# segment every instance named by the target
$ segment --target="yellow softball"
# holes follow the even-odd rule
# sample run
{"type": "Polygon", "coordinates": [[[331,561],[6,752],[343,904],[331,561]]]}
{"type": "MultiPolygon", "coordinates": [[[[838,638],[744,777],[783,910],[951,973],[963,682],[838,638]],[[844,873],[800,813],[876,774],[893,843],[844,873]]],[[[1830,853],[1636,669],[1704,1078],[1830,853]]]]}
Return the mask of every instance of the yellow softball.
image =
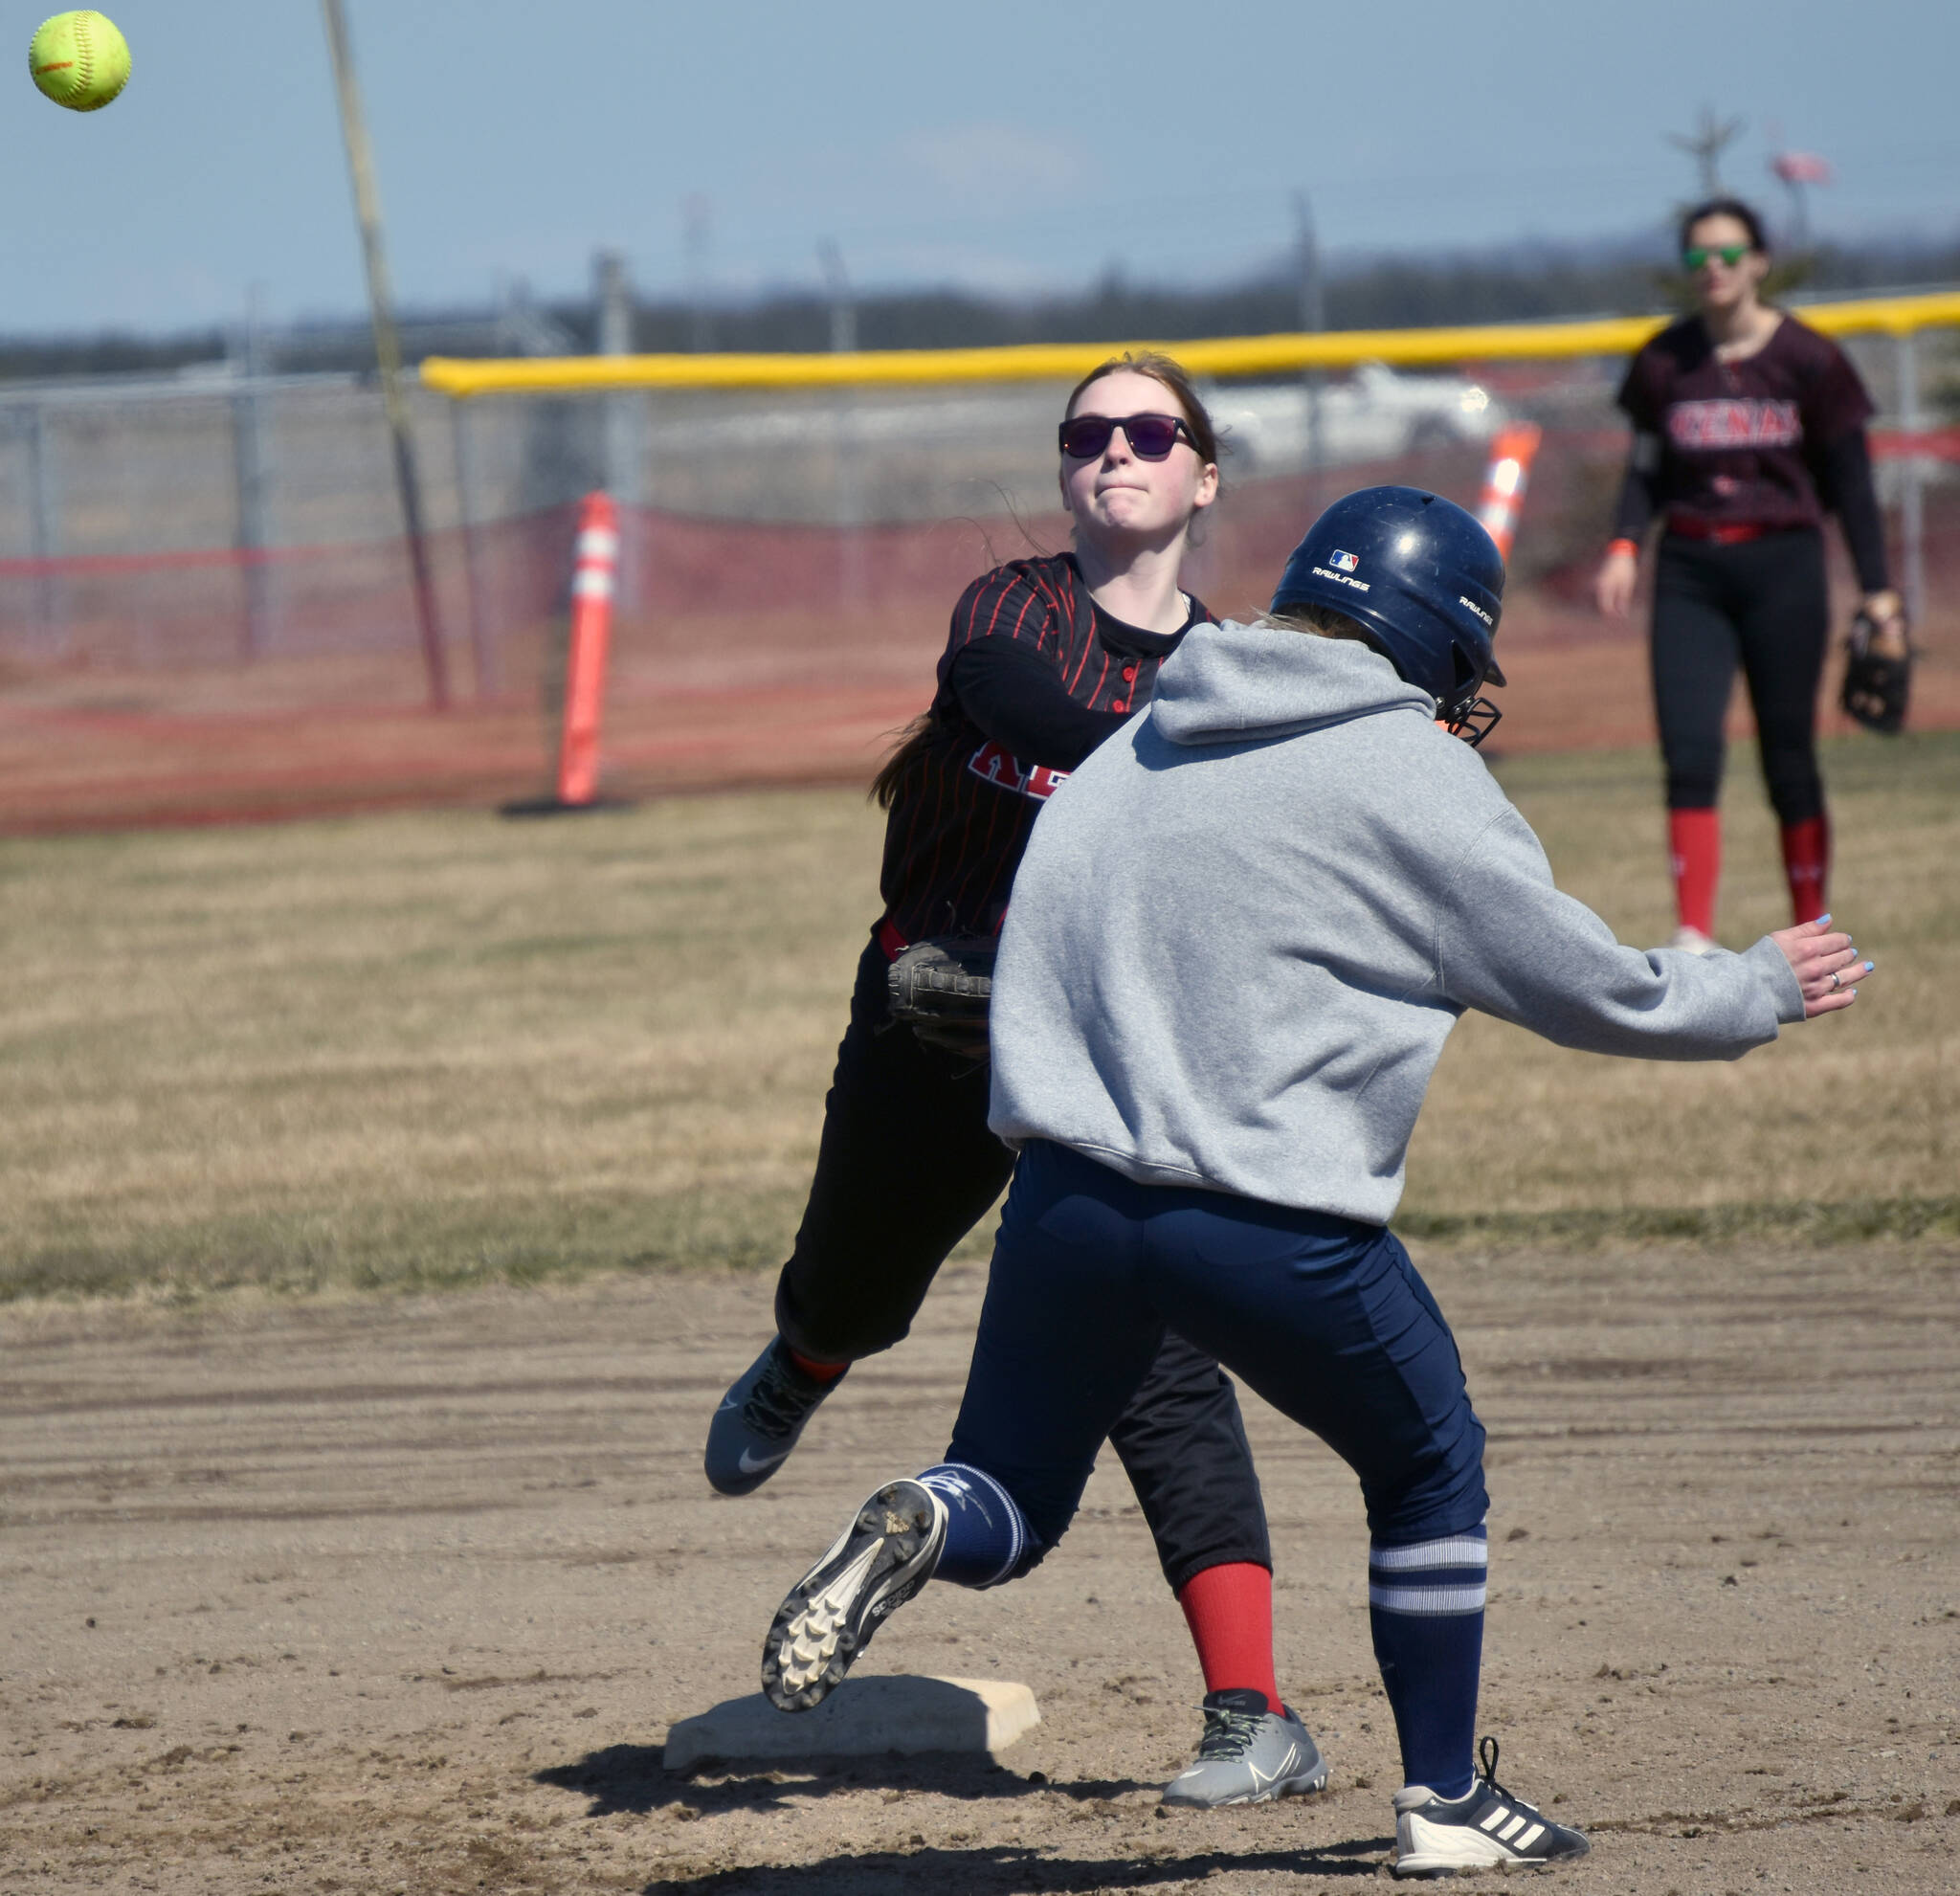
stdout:
{"type": "Polygon", "coordinates": [[[41,25],[30,44],[30,69],[34,83],[45,96],[63,107],[79,112],[95,111],[114,100],[126,85],[131,70],[131,56],[125,37],[106,16],[92,10],[56,14],[41,25]]]}

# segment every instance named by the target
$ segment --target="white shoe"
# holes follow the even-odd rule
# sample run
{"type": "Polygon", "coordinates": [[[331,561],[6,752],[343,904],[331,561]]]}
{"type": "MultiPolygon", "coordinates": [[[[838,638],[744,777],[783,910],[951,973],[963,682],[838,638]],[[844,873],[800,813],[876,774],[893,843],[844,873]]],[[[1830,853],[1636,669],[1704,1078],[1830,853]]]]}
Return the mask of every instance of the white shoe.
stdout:
{"type": "Polygon", "coordinates": [[[1691,926],[1683,925],[1675,930],[1667,945],[1670,948],[1700,956],[1704,956],[1719,949],[1719,944],[1709,936],[1691,926]]]}
{"type": "Polygon", "coordinates": [[[1580,1831],[1554,1822],[1497,1782],[1498,1742],[1487,1736],[1480,1743],[1481,1774],[1466,1796],[1444,1801],[1424,1785],[1406,1786],[1393,1795],[1396,1822],[1395,1855],[1390,1868],[1395,1878],[1438,1878],[1485,1869],[1538,1868],[1589,1854],[1590,1842],[1580,1831]]]}

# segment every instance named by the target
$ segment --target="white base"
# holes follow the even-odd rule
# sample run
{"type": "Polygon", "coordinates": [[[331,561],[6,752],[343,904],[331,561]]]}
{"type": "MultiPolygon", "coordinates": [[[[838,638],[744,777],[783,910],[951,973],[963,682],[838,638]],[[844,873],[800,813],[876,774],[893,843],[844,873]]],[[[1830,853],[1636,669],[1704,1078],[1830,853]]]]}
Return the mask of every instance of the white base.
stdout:
{"type": "Polygon", "coordinates": [[[724,1703],[671,1727],[662,1758],[666,1771],[680,1771],[706,1757],[739,1760],[832,1757],[934,1752],[992,1753],[1006,1749],[1040,1721],[1032,1689],[1021,1683],[898,1675],[849,1678],[813,1711],[781,1713],[760,1693],[724,1703]]]}

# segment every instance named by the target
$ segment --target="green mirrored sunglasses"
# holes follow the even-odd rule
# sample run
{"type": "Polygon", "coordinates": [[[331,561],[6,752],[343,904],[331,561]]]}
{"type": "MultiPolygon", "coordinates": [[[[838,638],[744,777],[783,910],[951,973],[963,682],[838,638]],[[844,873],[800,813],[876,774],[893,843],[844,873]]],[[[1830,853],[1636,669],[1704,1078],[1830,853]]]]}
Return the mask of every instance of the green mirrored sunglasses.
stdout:
{"type": "Polygon", "coordinates": [[[1726,267],[1735,268],[1752,248],[1747,244],[1733,244],[1715,247],[1688,247],[1682,251],[1682,264],[1689,273],[1700,271],[1712,257],[1719,258],[1726,267]]]}

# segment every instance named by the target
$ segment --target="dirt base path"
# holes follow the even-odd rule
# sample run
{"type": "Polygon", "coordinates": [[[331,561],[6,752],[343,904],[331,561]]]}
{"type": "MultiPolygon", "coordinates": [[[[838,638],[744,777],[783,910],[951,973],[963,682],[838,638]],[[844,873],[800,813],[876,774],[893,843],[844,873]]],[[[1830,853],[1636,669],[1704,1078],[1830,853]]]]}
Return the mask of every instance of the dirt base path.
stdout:
{"type": "MultiPolygon", "coordinates": [[[[930,1460],[947,1437],[981,1279],[954,1268],[908,1346],[856,1372],[787,1474],[748,1503],[711,1500],[697,1460],[709,1407],[764,1336],[767,1281],[734,1276],[604,1281],[554,1291],[160,1313],[122,1306],[0,1313],[0,1885],[14,1891],[665,1891],[768,1892],[1293,1890],[1382,1874],[1398,1768],[1369,1650],[1362,1515],[1350,1480],[1319,1446],[1251,1404],[1279,1556],[1281,1678],[1332,1760],[1330,1793],[1297,1804],[1214,1814],[1161,1813],[1154,1793],[1194,1744],[1200,1679],[1120,1473],[1100,1470],[1069,1545],[1022,1586],[980,1596],[938,1589],[885,1628],[865,1669],[1022,1678],[1036,1689],[1045,1723],[996,1765],[931,1760],[670,1778],[658,1767],[666,1725],[755,1684],[761,1635],[782,1592],[877,1478],[930,1460]]],[[[1566,1879],[1591,1892],[1950,1891],[1960,1846],[1959,1344],[1951,1321],[1960,1257],[1895,1247],[1795,1256],[1740,1251],[1419,1259],[1455,1318],[1491,1442],[1493,1573],[1483,1727],[1503,1736],[1504,1779],[1593,1835],[1594,1855],[1566,1879]]]]}

